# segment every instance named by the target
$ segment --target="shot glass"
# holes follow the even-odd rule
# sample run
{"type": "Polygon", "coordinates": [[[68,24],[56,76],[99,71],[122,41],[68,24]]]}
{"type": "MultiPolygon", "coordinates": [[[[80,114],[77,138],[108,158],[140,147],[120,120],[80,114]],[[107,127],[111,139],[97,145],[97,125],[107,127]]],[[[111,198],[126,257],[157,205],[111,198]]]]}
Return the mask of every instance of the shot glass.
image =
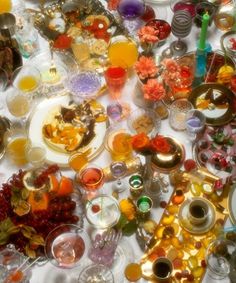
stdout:
{"type": "Polygon", "coordinates": [[[198,133],[199,133],[204,129],[206,121],[206,117],[205,116],[201,111],[195,109],[191,109],[186,115],[186,129],[188,137],[191,141],[194,141],[196,138],[198,133]]]}

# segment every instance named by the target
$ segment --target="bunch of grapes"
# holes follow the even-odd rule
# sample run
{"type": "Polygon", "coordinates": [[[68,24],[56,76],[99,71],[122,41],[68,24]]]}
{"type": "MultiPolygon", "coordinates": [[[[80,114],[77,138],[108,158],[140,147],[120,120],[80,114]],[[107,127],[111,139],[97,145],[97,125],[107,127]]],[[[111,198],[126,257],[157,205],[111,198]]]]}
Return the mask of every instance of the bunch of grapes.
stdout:
{"type": "Polygon", "coordinates": [[[46,169],[39,174],[34,181],[34,185],[38,188],[42,186],[43,185],[48,182],[48,176],[51,174],[55,174],[59,169],[58,165],[56,164],[52,164],[54,165],[51,165],[46,169]]]}

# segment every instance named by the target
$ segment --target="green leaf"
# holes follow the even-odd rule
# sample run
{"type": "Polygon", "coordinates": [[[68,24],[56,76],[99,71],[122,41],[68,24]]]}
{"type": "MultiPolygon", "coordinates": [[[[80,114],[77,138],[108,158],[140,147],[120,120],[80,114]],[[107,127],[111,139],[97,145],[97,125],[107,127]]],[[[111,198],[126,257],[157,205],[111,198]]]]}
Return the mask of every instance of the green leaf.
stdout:
{"type": "Polygon", "coordinates": [[[21,230],[21,231],[24,236],[25,237],[29,239],[31,239],[34,234],[36,234],[36,231],[33,227],[27,226],[26,225],[22,227],[21,230]]]}
{"type": "Polygon", "coordinates": [[[117,224],[115,226],[117,230],[118,228],[118,230],[123,228],[128,222],[128,220],[125,215],[121,213],[120,219],[119,220],[117,224]]]}
{"type": "Polygon", "coordinates": [[[44,246],[45,244],[43,237],[39,235],[33,235],[30,241],[30,244],[34,244],[44,246]]]}
{"type": "Polygon", "coordinates": [[[0,232],[0,245],[4,245],[8,243],[9,235],[5,232],[0,232]]]}
{"type": "Polygon", "coordinates": [[[7,233],[11,235],[11,234],[15,234],[19,232],[20,231],[20,227],[15,226],[10,228],[7,230],[7,233]]]}
{"type": "Polygon", "coordinates": [[[30,249],[29,245],[27,244],[25,248],[26,255],[31,258],[36,258],[36,252],[34,250],[30,249]]]}
{"type": "Polygon", "coordinates": [[[17,206],[20,200],[21,200],[19,196],[19,194],[14,193],[11,197],[11,204],[13,207],[17,206]]]}
{"type": "Polygon", "coordinates": [[[137,222],[135,219],[129,222],[124,226],[122,230],[123,234],[123,235],[128,236],[130,236],[136,232],[138,225],[137,226],[137,222]]]}
{"type": "Polygon", "coordinates": [[[24,200],[28,199],[30,193],[28,189],[24,188],[23,190],[22,188],[21,195],[22,199],[24,200]]]}
{"type": "Polygon", "coordinates": [[[7,218],[1,222],[0,225],[0,231],[4,231],[5,232],[9,230],[10,228],[14,226],[14,225],[10,218],[7,218]]]}

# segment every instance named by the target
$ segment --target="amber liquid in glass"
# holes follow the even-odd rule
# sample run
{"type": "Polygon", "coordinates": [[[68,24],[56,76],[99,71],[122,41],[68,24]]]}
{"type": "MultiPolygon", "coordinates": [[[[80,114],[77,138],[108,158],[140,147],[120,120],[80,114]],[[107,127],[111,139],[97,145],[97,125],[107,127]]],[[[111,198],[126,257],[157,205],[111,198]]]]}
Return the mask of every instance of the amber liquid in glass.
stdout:
{"type": "Polygon", "coordinates": [[[83,187],[87,190],[96,190],[100,188],[104,182],[104,174],[102,170],[98,168],[84,168],[80,174],[80,181],[83,187]]]}

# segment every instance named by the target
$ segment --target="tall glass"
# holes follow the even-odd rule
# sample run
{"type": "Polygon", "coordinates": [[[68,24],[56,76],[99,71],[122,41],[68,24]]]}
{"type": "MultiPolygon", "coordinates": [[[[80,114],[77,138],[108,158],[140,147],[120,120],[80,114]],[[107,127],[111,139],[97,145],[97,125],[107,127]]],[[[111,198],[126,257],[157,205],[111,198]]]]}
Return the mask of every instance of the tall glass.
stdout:
{"type": "Polygon", "coordinates": [[[125,68],[131,68],[136,62],[138,58],[138,49],[137,45],[133,40],[122,35],[120,35],[112,38],[110,44],[108,48],[108,57],[110,61],[111,65],[118,66],[125,68]]]}

